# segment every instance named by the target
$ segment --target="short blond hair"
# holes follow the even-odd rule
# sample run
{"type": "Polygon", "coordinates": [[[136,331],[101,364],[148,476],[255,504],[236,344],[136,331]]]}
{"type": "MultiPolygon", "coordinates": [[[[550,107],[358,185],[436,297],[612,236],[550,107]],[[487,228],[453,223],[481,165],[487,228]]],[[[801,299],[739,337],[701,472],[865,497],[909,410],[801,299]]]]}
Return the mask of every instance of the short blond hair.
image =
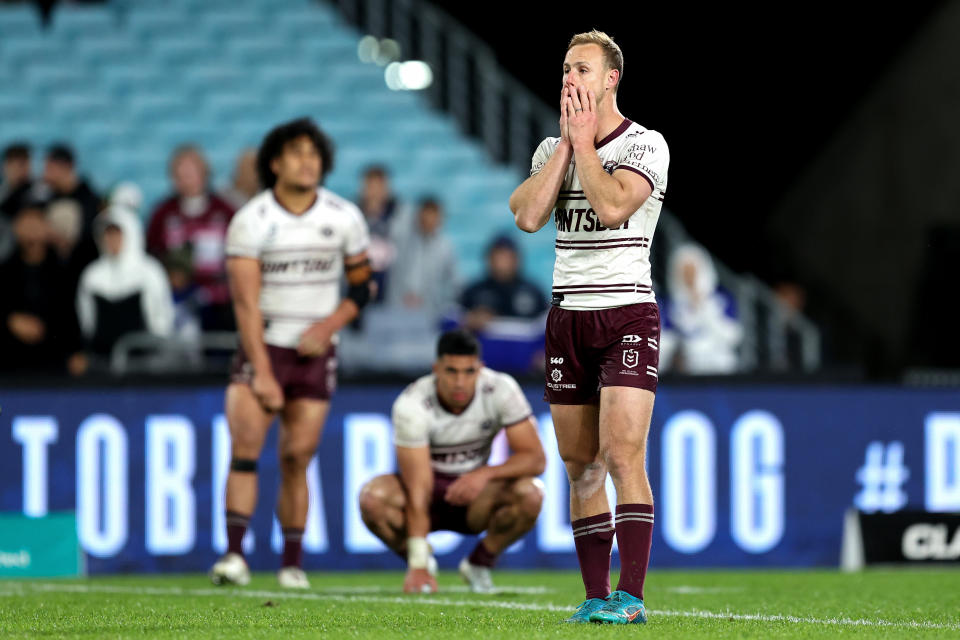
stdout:
{"type": "Polygon", "coordinates": [[[607,69],[616,69],[618,73],[617,85],[613,88],[616,92],[622,78],[624,61],[622,52],[620,48],[609,35],[599,30],[594,29],[590,31],[577,34],[572,37],[568,45],[567,52],[575,46],[589,44],[596,44],[601,48],[607,69]]]}

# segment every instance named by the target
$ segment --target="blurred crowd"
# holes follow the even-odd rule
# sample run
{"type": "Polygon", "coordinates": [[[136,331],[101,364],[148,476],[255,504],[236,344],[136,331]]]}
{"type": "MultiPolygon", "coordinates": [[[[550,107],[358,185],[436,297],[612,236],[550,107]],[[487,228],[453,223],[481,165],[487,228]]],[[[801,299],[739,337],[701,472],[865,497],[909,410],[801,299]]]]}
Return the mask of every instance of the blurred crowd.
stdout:
{"type": "MultiPolygon", "coordinates": [[[[68,145],[55,144],[44,151],[42,172],[35,176],[33,151],[27,144],[13,144],[3,150],[0,194],[0,374],[32,372],[81,374],[94,370],[107,371],[118,342],[131,335],[181,346],[169,369],[201,357],[204,337],[235,330],[224,265],[224,239],[232,215],[259,191],[254,149],[239,154],[230,184],[214,190],[209,168],[201,149],[187,145],[174,150],[168,164],[171,194],[147,211],[140,189],[133,183],[119,183],[103,195],[96,193],[78,170],[78,162],[68,145]]],[[[398,324],[412,317],[430,330],[453,325],[467,326],[482,338],[488,363],[522,373],[542,366],[543,318],[549,306],[547,294],[523,276],[523,255],[508,233],[494,238],[486,249],[486,273],[473,283],[460,280],[457,251],[445,231],[444,203],[432,197],[410,204],[394,195],[386,168],[371,165],[362,174],[355,199],[370,228],[375,294],[370,312],[350,329],[357,341],[377,342],[363,332],[375,332],[378,321],[393,335],[398,324]]],[[[663,328],[661,370],[698,374],[723,374],[737,371],[737,352],[742,334],[732,297],[720,287],[708,252],[691,245],[678,248],[669,259],[666,296],[661,300],[663,328]]],[[[371,350],[371,359],[383,360],[385,351],[371,350]]]]}

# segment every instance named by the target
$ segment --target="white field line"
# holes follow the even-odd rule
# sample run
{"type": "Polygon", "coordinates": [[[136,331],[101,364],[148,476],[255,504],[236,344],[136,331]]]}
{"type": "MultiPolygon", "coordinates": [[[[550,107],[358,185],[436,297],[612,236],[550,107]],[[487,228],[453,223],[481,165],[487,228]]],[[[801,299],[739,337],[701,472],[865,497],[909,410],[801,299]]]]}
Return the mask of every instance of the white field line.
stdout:
{"type": "Polygon", "coordinates": [[[688,595],[715,594],[741,592],[745,589],[741,587],[700,587],[696,586],[678,585],[680,586],[668,587],[664,590],[672,594],[688,595]]]}
{"type": "MultiPolygon", "coordinates": [[[[291,599],[298,600],[439,606],[452,607],[478,607],[527,611],[544,611],[562,613],[571,613],[574,607],[547,603],[525,603],[491,600],[458,600],[428,596],[382,596],[326,594],[314,592],[273,591],[224,588],[188,589],[173,587],[128,587],[82,584],[32,583],[0,583],[0,597],[23,596],[33,593],[49,592],[68,593],[91,593],[133,595],[207,597],[241,597],[257,599],[291,599]]],[[[647,610],[651,616],[676,617],[758,622],[782,622],[807,625],[816,625],[951,630],[960,630],[960,624],[950,624],[921,621],[893,621],[881,619],[821,618],[785,615],[747,614],[731,612],[715,612],[694,609],[686,611],[676,610],[647,610]]]]}

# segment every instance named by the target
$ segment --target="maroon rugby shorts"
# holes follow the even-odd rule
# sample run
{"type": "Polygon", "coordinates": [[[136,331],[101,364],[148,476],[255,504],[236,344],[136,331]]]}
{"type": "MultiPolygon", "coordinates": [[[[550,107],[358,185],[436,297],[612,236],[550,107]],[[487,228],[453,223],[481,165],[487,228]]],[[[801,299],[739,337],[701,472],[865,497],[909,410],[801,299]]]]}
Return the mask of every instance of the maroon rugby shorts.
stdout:
{"type": "Polygon", "coordinates": [[[621,386],[645,389],[655,393],[657,385],[660,324],[658,306],[651,302],[597,310],[569,310],[554,306],[550,309],[547,321],[545,343],[546,385],[544,400],[552,404],[592,404],[598,401],[601,387],[621,386]]]}
{"type": "MultiPolygon", "coordinates": [[[[288,400],[303,398],[329,401],[336,387],[337,377],[336,347],[332,344],[324,355],[317,357],[308,357],[300,356],[295,349],[266,345],[273,372],[283,392],[284,398],[288,400]]],[[[255,372],[241,346],[235,355],[231,367],[230,381],[234,383],[251,384],[255,372]]]]}

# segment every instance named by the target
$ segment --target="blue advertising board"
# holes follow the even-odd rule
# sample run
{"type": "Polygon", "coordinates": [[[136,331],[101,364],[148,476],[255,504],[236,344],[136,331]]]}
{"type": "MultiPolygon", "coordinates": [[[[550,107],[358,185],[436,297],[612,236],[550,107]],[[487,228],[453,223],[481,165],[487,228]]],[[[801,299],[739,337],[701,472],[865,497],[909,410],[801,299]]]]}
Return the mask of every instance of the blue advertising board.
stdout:
{"type": "MultiPolygon", "coordinates": [[[[854,505],[866,512],[892,512],[906,508],[960,512],[960,395],[953,391],[888,388],[712,387],[662,387],[658,394],[648,452],[648,469],[656,498],[657,519],[651,563],[660,567],[837,565],[844,511],[854,505]]],[[[206,570],[225,547],[223,484],[229,460],[229,437],[223,413],[223,388],[189,389],[0,390],[0,510],[38,517],[54,511],[76,511],[78,537],[91,573],[206,570]]],[[[346,387],[338,390],[315,461],[308,472],[312,503],[304,543],[307,569],[401,568],[402,563],[367,532],[358,514],[357,494],[366,479],[394,469],[389,412],[400,386],[346,387]]],[[[537,415],[549,462],[543,477],[547,494],[536,528],[503,556],[499,567],[576,567],[576,559],[570,530],[566,481],[541,388],[525,389],[537,415]]],[[[271,512],[278,485],[275,428],[260,463],[260,501],[246,543],[253,569],[276,569],[282,539],[271,512]]],[[[431,537],[441,566],[453,567],[472,546],[471,537],[442,532],[431,537]]],[[[494,448],[494,462],[507,455],[503,441],[494,448]]]]}

